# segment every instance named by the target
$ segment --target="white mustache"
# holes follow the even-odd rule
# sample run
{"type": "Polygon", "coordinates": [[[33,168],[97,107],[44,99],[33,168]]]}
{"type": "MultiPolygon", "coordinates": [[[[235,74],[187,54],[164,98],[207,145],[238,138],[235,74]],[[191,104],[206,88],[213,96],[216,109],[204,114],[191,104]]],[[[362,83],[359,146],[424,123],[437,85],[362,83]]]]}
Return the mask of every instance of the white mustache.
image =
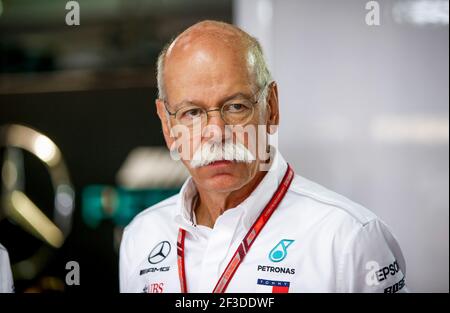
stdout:
{"type": "Polygon", "coordinates": [[[241,162],[250,163],[255,160],[255,156],[241,143],[235,143],[231,141],[225,141],[224,143],[220,142],[212,142],[214,143],[207,142],[201,145],[194,154],[193,158],[190,162],[191,167],[194,168],[205,166],[214,162],[223,160],[241,162]]]}

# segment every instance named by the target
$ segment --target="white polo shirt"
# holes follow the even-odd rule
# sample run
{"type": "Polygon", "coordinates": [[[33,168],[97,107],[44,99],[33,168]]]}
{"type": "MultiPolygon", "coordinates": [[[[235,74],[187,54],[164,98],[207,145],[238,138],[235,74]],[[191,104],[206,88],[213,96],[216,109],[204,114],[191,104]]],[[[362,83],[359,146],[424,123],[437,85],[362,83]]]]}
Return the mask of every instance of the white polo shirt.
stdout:
{"type": "MultiPolygon", "coordinates": [[[[400,247],[386,225],[367,209],[296,174],[284,198],[256,239],[229,284],[226,292],[297,292],[406,292],[405,275],[405,263],[400,247]]],[[[270,169],[257,187],[247,199],[236,207],[226,211],[217,219],[213,228],[195,224],[195,217],[191,221],[191,202],[197,191],[192,178],[188,178],[179,193],[141,212],[124,230],[120,251],[120,292],[147,292],[152,293],[181,291],[177,262],[177,236],[180,227],[186,230],[185,249],[185,261],[187,288],[189,292],[211,292],[240,243],[276,190],[286,171],[287,163],[276,149],[270,169]]]]}
{"type": "Polygon", "coordinates": [[[6,249],[0,244],[0,293],[10,293],[14,292],[14,286],[12,274],[10,264],[8,253],[6,249]]]}

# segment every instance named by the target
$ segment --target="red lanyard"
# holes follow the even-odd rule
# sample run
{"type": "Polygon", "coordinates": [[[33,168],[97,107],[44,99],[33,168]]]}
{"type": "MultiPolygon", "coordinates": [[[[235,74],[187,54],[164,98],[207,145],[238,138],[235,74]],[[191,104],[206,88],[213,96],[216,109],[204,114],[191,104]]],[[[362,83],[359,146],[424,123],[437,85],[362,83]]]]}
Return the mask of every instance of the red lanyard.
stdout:
{"type": "MultiPolygon", "coordinates": [[[[215,287],[212,293],[224,293],[230,281],[262,229],[265,225],[284,197],[293,179],[294,173],[289,164],[282,181],[274,194],[266,206],[252,226],[238,247],[229,263],[222,274],[215,287]]],[[[177,259],[179,276],[182,294],[188,292],[187,288],[185,271],[184,250],[184,243],[186,234],[185,230],[180,228],[179,231],[177,245],[177,259]]]]}

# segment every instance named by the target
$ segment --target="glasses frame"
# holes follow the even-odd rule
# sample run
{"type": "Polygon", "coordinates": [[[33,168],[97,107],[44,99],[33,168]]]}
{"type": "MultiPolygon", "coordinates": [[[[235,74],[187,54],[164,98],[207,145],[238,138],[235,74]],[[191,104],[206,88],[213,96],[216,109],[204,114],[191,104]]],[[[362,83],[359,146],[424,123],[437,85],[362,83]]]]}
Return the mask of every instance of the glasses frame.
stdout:
{"type": "MultiPolygon", "coordinates": [[[[252,95],[252,99],[254,97],[259,93],[258,97],[257,97],[256,101],[250,101],[252,104],[252,110],[251,114],[248,119],[248,120],[243,123],[239,124],[232,124],[235,125],[243,125],[253,118],[255,110],[255,106],[260,102],[261,98],[261,97],[264,93],[265,89],[271,84],[267,83],[255,93],[252,95]]],[[[208,110],[199,106],[192,105],[194,106],[201,110],[205,114],[206,118],[205,123],[207,126],[209,114],[208,113],[210,112],[219,111],[222,119],[225,123],[226,122],[224,116],[223,108],[225,107],[226,103],[225,103],[218,107],[212,108],[208,110]]],[[[180,123],[176,116],[178,112],[186,107],[187,106],[183,106],[179,108],[174,112],[168,111],[170,110],[166,107],[170,104],[164,99],[162,99],[165,108],[169,116],[173,116],[175,120],[176,120],[178,124],[185,125],[182,123],[180,123]]]]}

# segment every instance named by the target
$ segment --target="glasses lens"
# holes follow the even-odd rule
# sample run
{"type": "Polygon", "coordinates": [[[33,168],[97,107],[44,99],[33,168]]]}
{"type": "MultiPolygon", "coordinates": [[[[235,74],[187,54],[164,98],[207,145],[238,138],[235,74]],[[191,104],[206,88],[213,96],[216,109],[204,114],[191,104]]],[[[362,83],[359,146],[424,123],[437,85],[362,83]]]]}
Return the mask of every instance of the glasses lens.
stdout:
{"type": "Polygon", "coordinates": [[[224,120],[228,124],[237,125],[244,124],[250,120],[253,116],[254,106],[250,101],[246,100],[241,100],[225,104],[222,108],[221,112],[224,120]]]}
{"type": "MultiPolygon", "coordinates": [[[[235,125],[241,125],[247,123],[253,117],[254,109],[254,105],[251,101],[247,100],[235,100],[231,102],[224,104],[221,108],[221,115],[226,124],[235,125]]],[[[196,123],[201,123],[201,125],[204,125],[207,119],[207,115],[206,111],[202,108],[195,106],[186,106],[178,110],[175,117],[178,123],[187,126],[192,127],[196,123]]]]}
{"type": "Polygon", "coordinates": [[[180,109],[177,111],[176,118],[179,123],[184,125],[189,126],[193,125],[195,121],[202,121],[204,120],[206,115],[205,111],[201,108],[193,106],[189,106],[180,109]]]}

